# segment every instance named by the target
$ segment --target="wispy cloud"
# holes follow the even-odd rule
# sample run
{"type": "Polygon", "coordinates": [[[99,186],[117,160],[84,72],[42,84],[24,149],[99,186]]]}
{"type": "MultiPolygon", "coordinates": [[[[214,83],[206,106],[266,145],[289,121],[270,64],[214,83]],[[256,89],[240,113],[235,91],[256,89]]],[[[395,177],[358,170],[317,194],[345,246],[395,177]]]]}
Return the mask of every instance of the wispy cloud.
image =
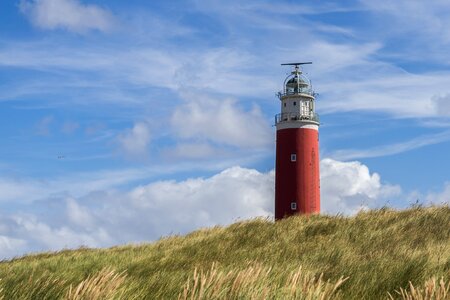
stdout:
{"type": "Polygon", "coordinates": [[[54,120],[54,117],[52,116],[47,116],[43,118],[35,125],[37,135],[45,136],[49,136],[51,133],[51,129],[50,127],[54,120]]]}
{"type": "Polygon", "coordinates": [[[448,94],[440,95],[436,95],[431,98],[432,104],[436,113],[441,116],[450,116],[450,93],[446,93],[448,94]]]}
{"type": "Polygon", "coordinates": [[[338,160],[351,160],[356,159],[376,157],[387,156],[401,153],[413,150],[419,148],[448,141],[450,140],[450,131],[447,130],[439,133],[417,137],[411,140],[404,142],[386,145],[381,146],[368,149],[345,149],[334,151],[330,156],[338,160]]]}
{"type": "Polygon", "coordinates": [[[216,156],[221,152],[225,151],[222,149],[218,149],[210,144],[206,142],[182,142],[163,150],[162,155],[171,158],[176,158],[199,159],[208,159],[214,156],[218,157],[216,156]]]}
{"type": "Polygon", "coordinates": [[[378,17],[383,16],[388,25],[396,25],[389,28],[392,29],[387,31],[383,34],[390,35],[396,35],[405,33],[414,33],[415,37],[413,40],[427,40],[434,41],[438,44],[443,42],[446,43],[450,42],[450,22],[447,17],[450,11],[450,7],[446,1],[435,1],[428,3],[417,1],[400,0],[394,2],[387,0],[378,1],[376,4],[369,0],[362,0],[361,3],[372,12],[376,13],[378,17]]]}
{"type": "Polygon", "coordinates": [[[68,194],[76,196],[80,196],[94,191],[112,188],[119,187],[150,176],[153,172],[147,169],[134,169],[130,168],[119,170],[102,170],[93,172],[73,173],[65,176],[44,178],[16,177],[0,177],[0,203],[30,204],[34,201],[41,199],[50,198],[56,195],[64,195],[68,194]]]}
{"type": "Polygon", "coordinates": [[[65,121],[61,128],[61,132],[65,133],[66,134],[71,134],[73,133],[80,128],[80,124],[78,122],[72,121],[65,121]]]}
{"type": "Polygon", "coordinates": [[[75,32],[82,33],[90,30],[109,31],[113,26],[115,21],[111,13],[105,9],[95,5],[85,5],[76,0],[20,0],[20,9],[30,20],[36,27],[43,29],[64,29],[75,32]]]}
{"type": "MultiPolygon", "coordinates": [[[[378,8],[364,1],[348,5],[328,4],[318,7],[281,3],[273,15],[273,4],[254,2],[243,4],[234,2],[225,8],[220,2],[197,1],[191,10],[217,16],[215,22],[225,27],[224,38],[232,34],[234,43],[226,40],[226,45],[207,49],[201,44],[195,42],[196,35],[184,37],[190,41],[183,48],[175,47],[169,42],[171,26],[155,26],[161,32],[153,38],[163,47],[158,48],[152,47],[150,42],[140,41],[141,46],[124,47],[118,44],[113,48],[95,47],[84,44],[54,47],[53,43],[47,44],[11,45],[0,50],[0,64],[10,66],[48,71],[84,71],[95,75],[98,82],[114,83],[123,87],[136,86],[148,86],[177,90],[181,87],[231,94],[241,97],[270,95],[279,88],[277,64],[290,59],[297,59],[299,53],[315,62],[310,69],[317,81],[316,89],[321,95],[318,108],[328,113],[356,110],[375,111],[401,116],[419,117],[440,115],[432,106],[431,97],[449,92],[446,84],[450,79],[449,72],[416,74],[406,72],[401,68],[382,59],[388,55],[387,36],[377,34],[376,28],[363,31],[374,42],[370,42],[357,31],[349,32],[348,28],[319,21],[310,22],[304,15],[365,10],[367,17],[376,17],[380,12],[387,21],[392,14],[405,14],[399,5],[384,3],[378,8]],[[300,34],[301,44],[292,43],[292,34],[300,34]],[[298,18],[294,23],[289,16],[295,12],[298,18]],[[280,26],[263,26],[276,21],[280,26]],[[247,43],[249,36],[253,36],[251,46],[247,43]],[[344,37],[350,35],[354,37],[350,40],[344,37]],[[264,35],[264,40],[255,37],[264,35]],[[240,21],[236,23],[236,12],[240,21]],[[336,34],[344,38],[336,39],[336,34]]],[[[210,34],[209,30],[175,22],[176,28],[183,28],[188,32],[210,34]]],[[[439,11],[440,4],[427,5],[426,10],[428,23],[439,11]]],[[[105,92],[103,97],[91,98],[114,100],[114,93],[105,92]]],[[[34,7],[54,0],[27,2],[34,7]]],[[[91,7],[71,0],[72,5],[91,7]]],[[[125,94],[122,89],[121,99],[133,98],[125,94]]],[[[414,8],[418,4],[408,4],[408,10],[414,8]]],[[[70,84],[74,78],[67,78],[65,84],[70,84]]]]}

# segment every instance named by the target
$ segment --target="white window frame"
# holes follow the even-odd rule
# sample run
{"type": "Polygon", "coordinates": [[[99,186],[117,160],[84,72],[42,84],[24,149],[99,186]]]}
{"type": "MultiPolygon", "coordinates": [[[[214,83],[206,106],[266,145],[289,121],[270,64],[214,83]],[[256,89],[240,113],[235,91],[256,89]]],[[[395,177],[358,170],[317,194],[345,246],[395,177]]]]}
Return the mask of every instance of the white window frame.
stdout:
{"type": "Polygon", "coordinates": [[[291,202],[291,210],[297,210],[297,203],[295,202],[291,202]]]}
{"type": "Polygon", "coordinates": [[[301,104],[301,115],[304,116],[309,116],[311,111],[310,106],[310,101],[302,101],[301,104]]]}
{"type": "Polygon", "coordinates": [[[291,155],[291,162],[296,162],[296,158],[297,158],[295,153],[294,153],[292,154],[291,155]]]}

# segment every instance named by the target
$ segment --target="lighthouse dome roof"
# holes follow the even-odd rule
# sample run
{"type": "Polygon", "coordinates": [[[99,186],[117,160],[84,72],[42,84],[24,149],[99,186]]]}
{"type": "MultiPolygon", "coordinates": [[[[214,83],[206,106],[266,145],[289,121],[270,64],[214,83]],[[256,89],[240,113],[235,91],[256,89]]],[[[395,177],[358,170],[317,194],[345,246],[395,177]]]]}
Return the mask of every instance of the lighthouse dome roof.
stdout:
{"type": "Polygon", "coordinates": [[[305,85],[309,85],[310,83],[308,78],[302,74],[298,74],[290,76],[291,77],[287,82],[287,84],[294,84],[305,85]]]}
{"type": "Polygon", "coordinates": [[[307,94],[311,95],[312,93],[311,83],[307,77],[300,73],[295,73],[288,76],[285,81],[285,94],[307,94]]]}

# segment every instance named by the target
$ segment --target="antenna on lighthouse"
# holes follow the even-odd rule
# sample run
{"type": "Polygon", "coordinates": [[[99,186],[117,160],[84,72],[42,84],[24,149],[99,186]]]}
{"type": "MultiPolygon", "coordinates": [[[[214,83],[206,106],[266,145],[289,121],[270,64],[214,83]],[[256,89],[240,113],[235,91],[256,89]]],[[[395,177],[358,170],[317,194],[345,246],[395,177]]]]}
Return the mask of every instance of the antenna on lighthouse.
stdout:
{"type": "Polygon", "coordinates": [[[297,66],[307,64],[312,64],[312,62],[302,62],[298,63],[284,63],[280,65],[292,65],[297,66]]]}
{"type": "Polygon", "coordinates": [[[286,65],[295,66],[295,70],[291,73],[293,74],[297,74],[302,73],[299,68],[300,65],[311,64],[313,63],[311,62],[300,62],[296,63],[285,63],[281,64],[282,66],[286,65]]]}

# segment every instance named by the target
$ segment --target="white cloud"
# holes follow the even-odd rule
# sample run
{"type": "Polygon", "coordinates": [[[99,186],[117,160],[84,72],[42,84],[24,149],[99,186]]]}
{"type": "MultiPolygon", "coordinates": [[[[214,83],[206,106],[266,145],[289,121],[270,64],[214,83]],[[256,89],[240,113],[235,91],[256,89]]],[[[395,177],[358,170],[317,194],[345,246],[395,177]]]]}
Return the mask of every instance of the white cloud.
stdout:
{"type": "Polygon", "coordinates": [[[135,188],[128,192],[120,193],[113,190],[89,194],[84,197],[52,200],[51,204],[47,202],[36,203],[34,209],[38,205],[51,205],[52,209],[47,211],[39,218],[31,213],[14,215],[7,218],[0,218],[0,242],[12,247],[21,240],[21,246],[12,251],[0,251],[0,256],[18,255],[31,251],[56,250],[65,247],[75,247],[83,245],[94,247],[153,240],[171,233],[185,233],[200,227],[231,223],[239,218],[248,218],[270,215],[273,208],[273,172],[261,173],[255,170],[233,167],[206,179],[198,178],[178,182],[172,181],[159,181],[135,188]]]}
{"type": "MultiPolygon", "coordinates": [[[[316,40],[311,42],[311,44],[306,46],[302,45],[301,49],[304,56],[310,58],[314,63],[313,69],[321,74],[330,74],[330,72],[341,72],[356,67],[361,67],[369,65],[371,56],[377,53],[378,50],[382,47],[382,43],[376,43],[358,44],[329,42],[325,40],[316,40]]],[[[346,80],[347,78],[340,77],[341,80],[346,80]]],[[[335,80],[336,82],[336,77],[334,75],[335,80]]]]}
{"type": "Polygon", "coordinates": [[[150,176],[156,172],[152,169],[125,169],[123,170],[106,170],[94,172],[81,172],[55,178],[46,178],[38,179],[32,178],[0,177],[0,203],[30,204],[35,201],[69,194],[73,196],[78,197],[96,191],[115,188],[150,176]]]}
{"type": "Polygon", "coordinates": [[[443,116],[436,109],[436,96],[448,93],[447,83],[450,79],[450,75],[447,71],[437,74],[433,73],[413,74],[395,67],[374,63],[363,65],[358,65],[346,70],[340,70],[341,76],[336,82],[336,77],[324,76],[318,85],[318,91],[323,94],[318,104],[321,110],[328,113],[352,111],[361,111],[384,112],[397,117],[409,117],[418,118],[438,116],[443,116]]]}
{"type": "Polygon", "coordinates": [[[126,155],[133,158],[145,158],[148,153],[148,147],[150,143],[151,136],[150,133],[150,129],[148,128],[148,124],[141,122],[134,124],[133,128],[129,129],[122,133],[116,138],[121,148],[126,155]]]}
{"type": "Polygon", "coordinates": [[[436,95],[431,98],[432,103],[434,107],[434,109],[437,115],[444,116],[450,116],[450,93],[448,93],[444,95],[436,95]]]}
{"type": "Polygon", "coordinates": [[[44,29],[56,29],[60,28],[75,32],[85,32],[92,29],[102,31],[109,31],[113,26],[114,20],[110,12],[95,5],[89,5],[81,3],[77,0],[21,0],[20,6],[21,11],[29,17],[31,21],[36,27],[44,29]]]}
{"type": "Polygon", "coordinates": [[[28,214],[24,215],[18,215],[12,216],[6,219],[0,219],[0,223],[8,223],[9,228],[9,232],[5,233],[11,235],[19,236],[21,238],[15,238],[4,234],[3,240],[8,244],[16,247],[13,251],[0,248],[0,254],[4,257],[18,256],[26,252],[45,251],[53,251],[60,250],[64,248],[72,248],[89,245],[93,247],[98,247],[109,244],[114,240],[102,228],[86,229],[82,230],[76,227],[70,227],[70,224],[61,224],[58,226],[51,226],[43,221],[39,220],[33,215],[28,214]]]}
{"type": "Polygon", "coordinates": [[[69,221],[76,225],[85,227],[89,228],[93,226],[95,221],[93,217],[90,213],[88,209],[89,208],[84,207],[78,203],[77,202],[76,200],[72,198],[68,198],[66,201],[66,208],[67,206],[66,214],[68,218],[69,221]]]}
{"type": "MultiPolygon", "coordinates": [[[[340,112],[361,110],[383,112],[402,117],[419,117],[442,116],[433,107],[432,95],[448,94],[447,83],[450,79],[449,72],[412,74],[388,62],[391,53],[387,53],[389,39],[379,35],[377,28],[363,28],[367,36],[362,37],[355,28],[355,39],[338,39],[335,34],[325,36],[316,34],[320,28],[334,26],[324,22],[312,24],[303,15],[359,9],[369,9],[368,13],[375,16],[382,12],[384,22],[393,19],[392,15],[402,14],[406,24],[420,28],[424,23],[432,29],[425,31],[430,33],[437,27],[447,31],[445,18],[439,18],[440,14],[448,10],[443,2],[421,4],[405,1],[394,4],[383,1],[379,6],[365,0],[351,7],[326,4],[319,6],[303,6],[281,3],[279,13],[274,15],[271,9],[273,5],[262,3],[233,3],[225,8],[219,3],[198,3],[196,9],[216,14],[221,25],[226,24],[238,43],[231,43],[221,48],[206,48],[193,43],[187,43],[187,47],[175,47],[155,48],[146,44],[140,47],[124,48],[117,44],[113,49],[81,45],[66,47],[39,43],[4,47],[0,53],[0,64],[49,70],[59,69],[80,70],[100,73],[95,76],[107,81],[112,78],[124,86],[131,84],[155,86],[177,90],[181,87],[194,88],[209,92],[230,94],[239,96],[266,97],[280,88],[278,63],[299,57],[298,52],[314,61],[314,65],[308,68],[312,73],[317,90],[321,95],[317,107],[324,112],[340,112]],[[277,28],[255,28],[255,19],[259,20],[258,26],[272,20],[281,23],[277,28]],[[292,43],[292,34],[300,32],[302,44],[292,43]],[[299,23],[292,22],[288,15],[295,11],[300,17],[299,23]],[[425,22],[410,22],[412,12],[419,18],[425,22]],[[263,41],[254,37],[255,29],[264,37],[263,41]],[[239,12],[239,23],[234,19],[239,12]]],[[[29,89],[22,85],[17,87],[8,87],[2,94],[22,94],[29,89]]],[[[36,7],[51,0],[28,1],[28,6],[36,7]]],[[[164,32],[156,39],[163,45],[165,34],[170,26],[162,26],[164,32]]],[[[106,98],[113,102],[114,92],[101,97],[93,97],[97,101],[106,98]]],[[[128,97],[115,95],[115,101],[123,102],[128,97]]],[[[30,88],[32,92],[39,92],[43,88],[30,88]]],[[[186,27],[195,34],[199,29],[186,27]]],[[[420,52],[420,60],[429,53],[420,52]]],[[[396,54],[404,57],[404,49],[396,54]]],[[[90,6],[74,2],[80,7],[90,6]]],[[[391,26],[389,32],[400,27],[391,26]]],[[[422,46],[408,48],[427,49],[422,46]]],[[[47,88],[54,89],[54,83],[47,88]]],[[[445,47],[440,47],[446,55],[445,47]]],[[[68,78],[66,84],[74,79],[68,78]]],[[[347,29],[338,27],[338,31],[347,29]]]]}
{"type": "MultiPolygon", "coordinates": [[[[10,237],[4,236],[0,234],[0,260],[4,258],[7,258],[17,256],[18,254],[28,250],[30,249],[26,249],[27,242],[25,240],[12,238],[10,237]]],[[[0,219],[0,227],[1,225],[2,219],[1,221],[0,219]]]]}
{"type": "Polygon", "coordinates": [[[394,144],[385,145],[377,147],[366,149],[343,149],[334,151],[331,155],[334,158],[338,160],[348,160],[366,158],[386,156],[397,154],[405,152],[430,145],[441,143],[450,140],[450,131],[446,130],[436,134],[432,134],[424,136],[420,136],[412,139],[408,141],[394,144]]]}
{"type": "Polygon", "coordinates": [[[34,180],[29,180],[9,178],[0,178],[0,203],[19,201],[26,199],[33,195],[33,197],[37,195],[48,196],[48,193],[42,193],[44,189],[42,187],[45,183],[34,180]]]}
{"type": "Polygon", "coordinates": [[[263,60],[257,54],[244,48],[238,49],[231,47],[223,48],[199,49],[191,49],[188,51],[184,49],[178,53],[173,53],[174,56],[181,58],[181,63],[177,61],[172,61],[180,66],[175,69],[175,77],[177,81],[177,86],[186,90],[193,89],[205,91],[210,91],[221,94],[258,97],[272,93],[276,90],[277,84],[273,79],[273,75],[269,75],[265,72],[261,72],[263,60]]]}
{"type": "MultiPolygon", "coordinates": [[[[133,242],[150,241],[172,233],[186,233],[201,227],[230,224],[239,219],[246,219],[256,217],[273,217],[274,203],[274,171],[263,173],[255,170],[238,167],[231,167],[215,175],[205,178],[193,178],[181,181],[158,181],[123,192],[111,189],[87,193],[82,196],[65,198],[55,197],[47,201],[37,202],[27,208],[32,212],[11,215],[7,218],[0,218],[0,234],[5,245],[21,244],[15,251],[7,250],[0,252],[4,257],[31,251],[53,250],[84,245],[94,247],[102,247],[133,242]],[[53,208],[38,216],[31,213],[43,205],[53,208]]],[[[332,214],[338,213],[351,214],[364,207],[378,207],[384,204],[387,200],[400,194],[400,187],[382,183],[379,175],[375,173],[371,174],[366,166],[358,162],[341,162],[325,158],[321,163],[321,190],[322,212],[332,214]]]]}
{"type": "Polygon", "coordinates": [[[390,30],[386,30],[385,34],[391,35],[403,33],[407,33],[414,34],[414,40],[421,39],[426,39],[438,44],[443,42],[446,43],[450,42],[450,32],[449,27],[450,23],[447,16],[450,11],[450,8],[447,1],[443,0],[433,1],[428,2],[403,0],[393,1],[386,0],[374,2],[369,0],[362,0],[361,2],[376,13],[382,14],[385,18],[385,23],[396,26],[389,26],[390,30]]]}
{"type": "Polygon", "coordinates": [[[401,188],[395,185],[383,184],[380,177],[377,173],[370,173],[368,167],[356,161],[350,162],[342,162],[326,158],[321,161],[321,193],[322,211],[330,213],[340,213],[349,214],[354,213],[361,209],[378,207],[385,204],[385,202],[392,198],[401,194],[401,188]]]}
{"type": "Polygon", "coordinates": [[[148,214],[153,225],[159,227],[163,226],[176,232],[185,232],[199,226],[209,226],[217,224],[228,224],[239,218],[245,219],[260,216],[270,215],[273,209],[273,173],[261,173],[255,170],[233,167],[206,179],[201,178],[189,179],[181,182],[167,181],[161,181],[137,188],[128,193],[128,197],[133,209],[144,211],[148,214]]]}
{"type": "Polygon", "coordinates": [[[0,179],[0,205],[9,205],[13,203],[16,205],[30,205],[46,199],[50,199],[70,196],[78,198],[91,193],[119,189],[125,186],[129,186],[138,181],[147,181],[156,176],[188,172],[216,172],[237,164],[236,162],[246,163],[253,162],[246,157],[241,159],[225,159],[209,161],[200,163],[187,160],[181,160],[174,164],[160,163],[154,163],[150,166],[136,168],[103,170],[72,173],[59,176],[51,176],[43,178],[35,178],[3,175],[0,179]]]}
{"type": "MultiPolygon", "coordinates": [[[[43,43],[26,45],[16,44],[4,47],[0,51],[0,64],[10,66],[44,70],[68,70],[88,72],[94,72],[99,79],[97,83],[113,81],[120,86],[146,86],[167,88],[177,91],[194,89],[203,93],[236,95],[240,100],[242,96],[263,97],[276,103],[276,97],[270,96],[281,87],[280,68],[266,61],[286,61],[299,51],[315,62],[309,69],[316,90],[320,95],[317,105],[320,112],[331,113],[353,111],[369,111],[382,112],[401,117],[442,117],[443,112],[439,110],[446,103],[439,98],[448,93],[447,83],[450,79],[449,72],[413,74],[391,64],[381,62],[375,58],[383,52],[383,42],[362,44],[332,42],[322,39],[308,37],[299,49],[292,47],[273,54],[270,49],[263,53],[252,53],[243,48],[191,49],[157,49],[147,46],[125,49],[118,47],[111,49],[92,47],[56,47],[43,43]]],[[[36,87],[31,83],[26,81],[20,85],[11,87],[1,92],[0,98],[23,93],[35,93],[48,89],[52,90],[61,85],[51,82],[47,85],[36,87]]],[[[136,102],[136,98],[125,94],[117,95],[117,91],[100,94],[98,85],[95,92],[99,94],[91,101],[107,101],[119,103],[136,102]]],[[[70,88],[76,87],[72,77],[63,82],[70,88]]],[[[91,83],[76,83],[83,86],[91,83]]],[[[78,97],[75,101],[86,101],[78,97]]],[[[164,107],[174,105],[166,103],[164,107]]]]}
{"type": "Polygon", "coordinates": [[[248,148],[258,148],[270,145],[273,139],[269,124],[265,120],[258,106],[254,105],[250,110],[245,110],[239,106],[236,100],[232,99],[213,99],[202,96],[196,97],[189,97],[184,104],[176,108],[172,116],[171,121],[172,128],[176,135],[183,139],[190,139],[207,141],[219,144],[248,148]]]}
{"type": "MultiPolygon", "coordinates": [[[[206,49],[194,47],[190,48],[158,48],[145,44],[139,47],[125,47],[116,44],[114,48],[98,45],[55,46],[52,42],[43,42],[10,43],[0,49],[0,65],[38,70],[46,72],[53,70],[65,70],[95,73],[97,81],[75,79],[71,76],[65,76],[65,80],[49,78],[41,78],[38,82],[34,79],[8,86],[9,90],[1,91],[0,98],[20,97],[29,93],[38,93],[44,90],[60,91],[60,87],[65,93],[67,88],[93,87],[92,91],[97,92],[103,88],[111,88],[111,81],[120,86],[159,87],[171,89],[177,92],[181,89],[190,90],[194,89],[223,94],[258,97],[272,93],[277,89],[277,83],[266,73],[260,72],[258,57],[246,51],[229,48],[218,48],[206,49]]],[[[104,101],[104,98],[119,103],[136,101],[134,93],[134,98],[126,94],[126,89],[117,89],[115,85],[112,93],[97,96],[93,101],[104,101]],[[118,92],[122,92],[117,99],[112,99],[118,92]]]]}
{"type": "Polygon", "coordinates": [[[425,204],[430,204],[441,205],[443,204],[450,205],[450,182],[446,182],[442,191],[440,192],[432,192],[428,193],[425,197],[425,204]]]}

